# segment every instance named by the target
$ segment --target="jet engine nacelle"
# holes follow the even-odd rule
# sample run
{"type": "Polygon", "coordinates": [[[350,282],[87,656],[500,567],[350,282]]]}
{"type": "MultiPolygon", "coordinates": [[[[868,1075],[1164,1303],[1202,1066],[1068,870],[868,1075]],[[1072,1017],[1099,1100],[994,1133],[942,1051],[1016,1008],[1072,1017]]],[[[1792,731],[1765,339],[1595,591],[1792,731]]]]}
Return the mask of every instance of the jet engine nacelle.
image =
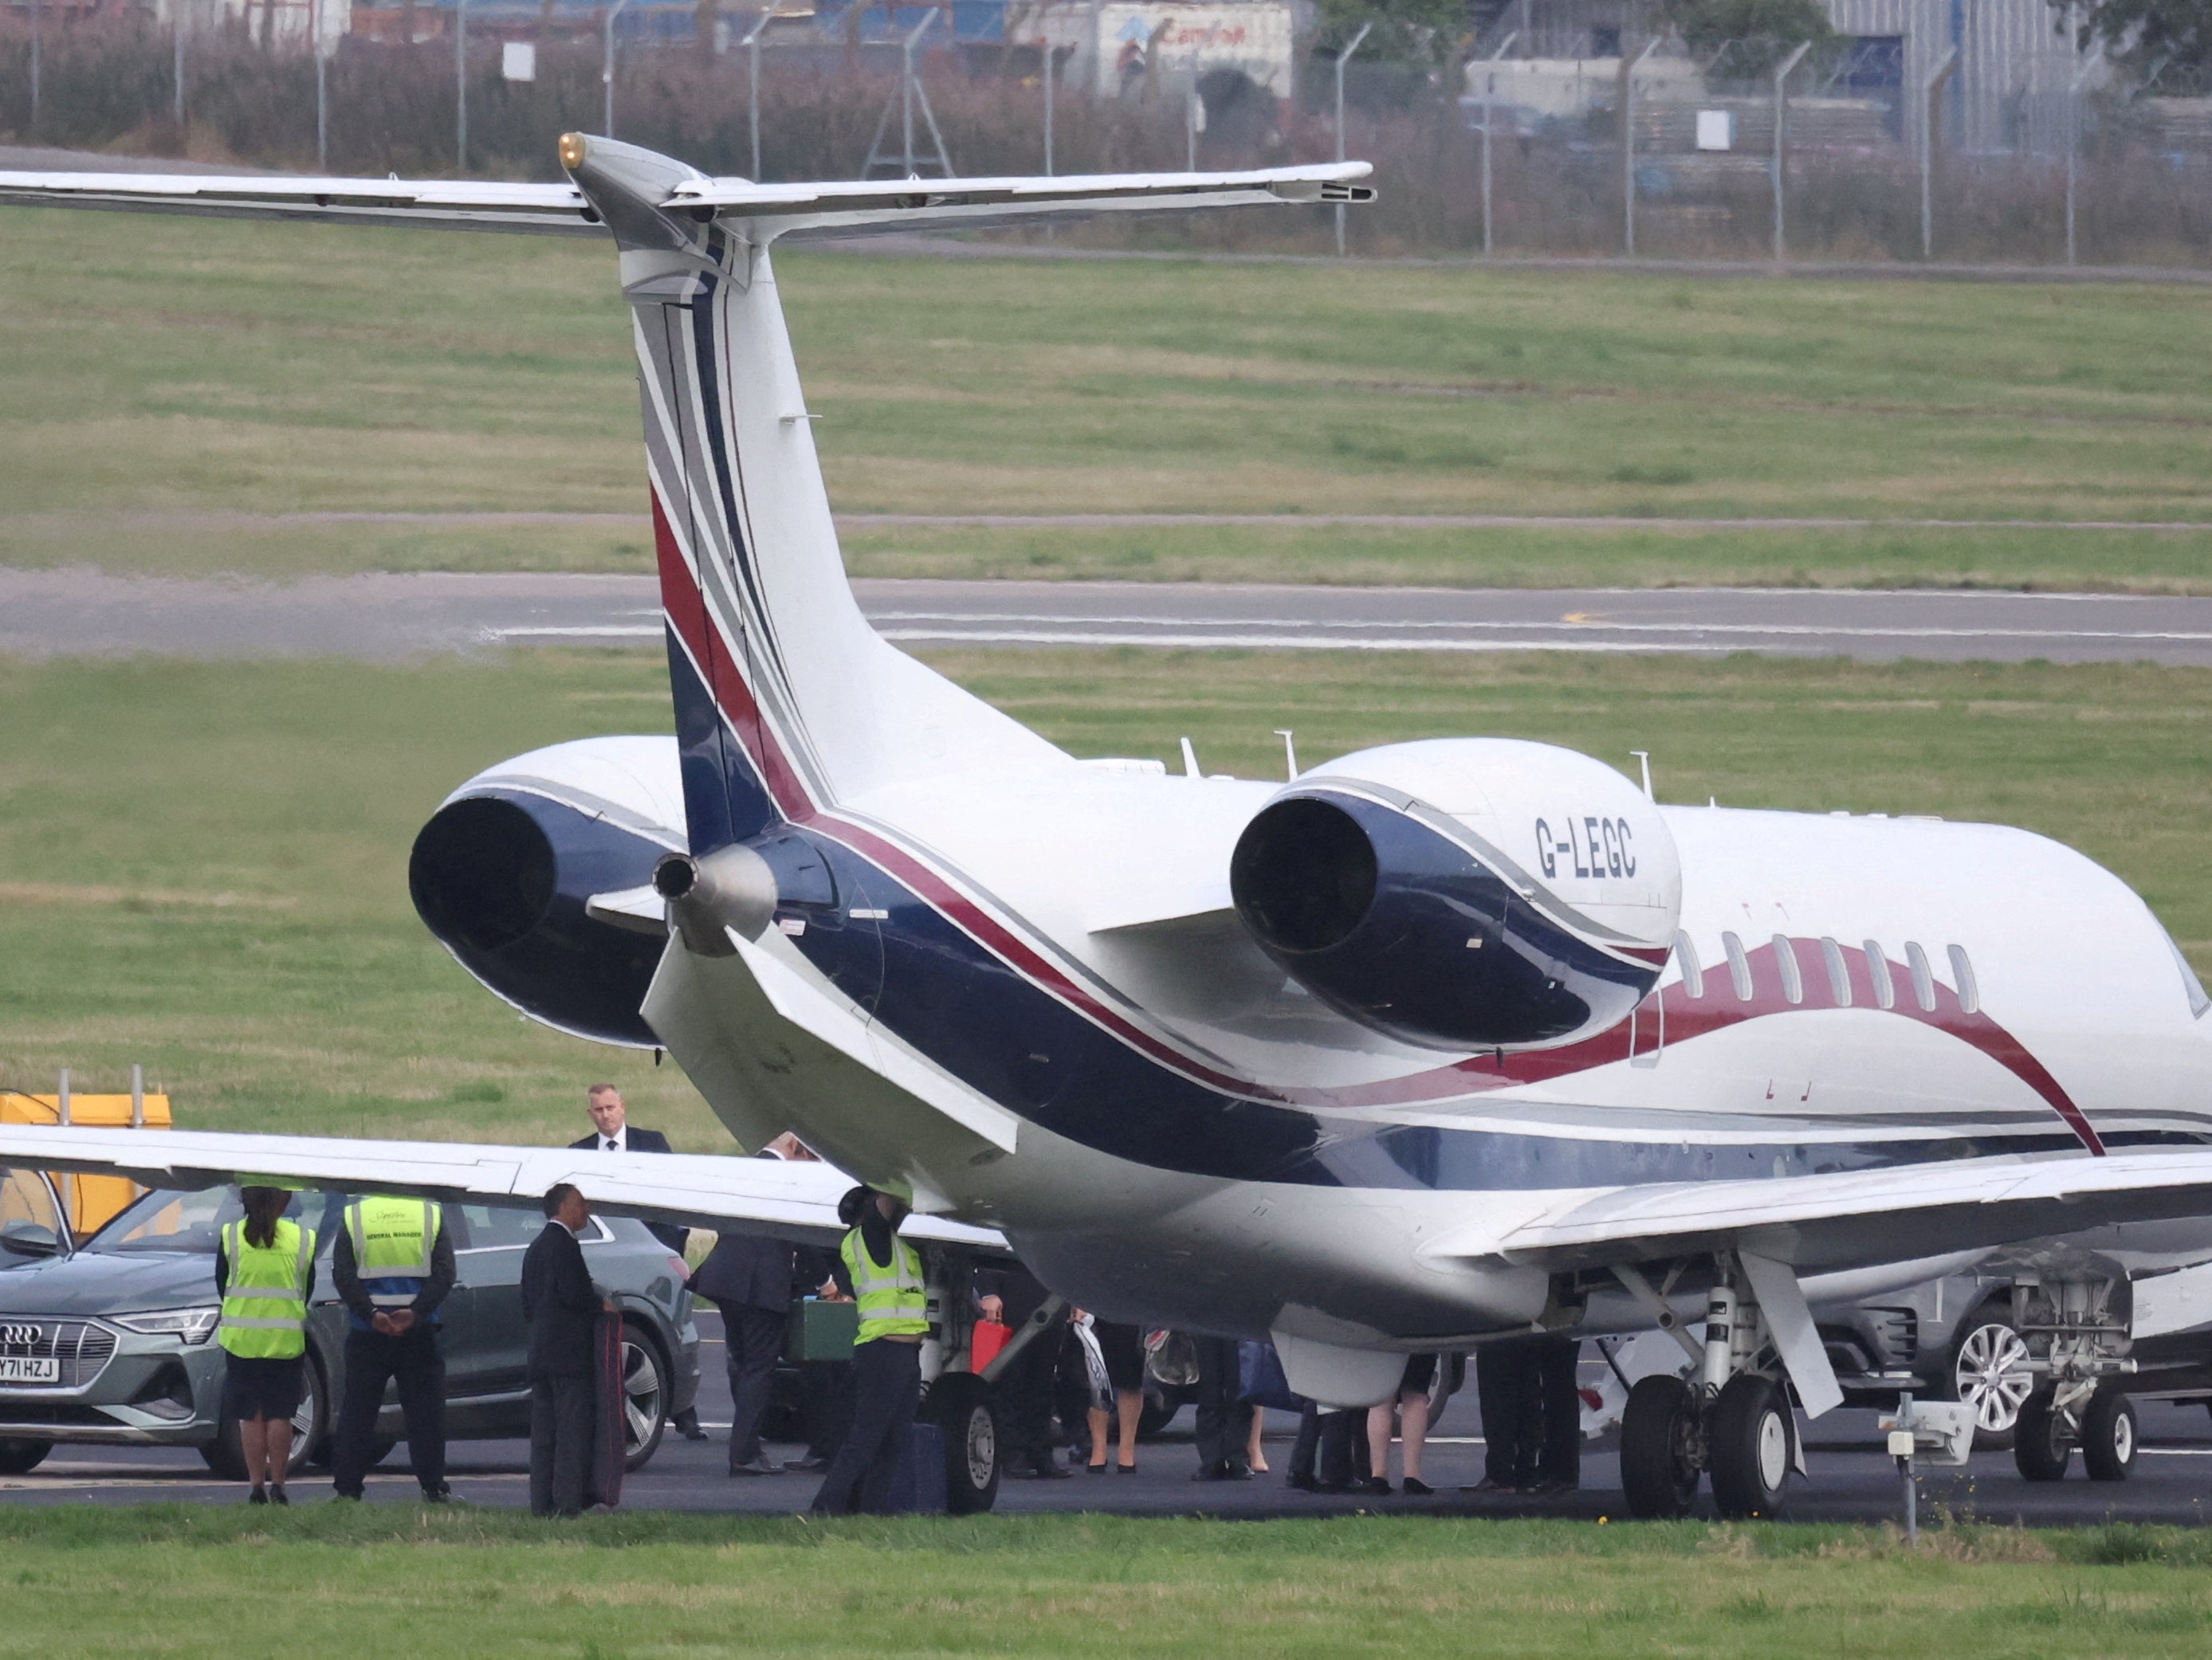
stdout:
{"type": "Polygon", "coordinates": [[[1673,838],[1653,802],[1618,772],[1585,755],[1551,746],[1500,739],[1443,739],[1392,745],[1357,753],[1299,777],[1258,813],[1243,832],[1231,859],[1234,906],[1258,943],[1283,971],[1344,1015],[1413,1045],[1461,1051],[1556,1047],[1602,1032],[1626,1018],[1658,980],[1680,914],[1680,869],[1673,838]]]}
{"type": "Polygon", "coordinates": [[[471,975],[521,1011],[562,1031],[605,1042],[644,1048],[658,1043],[639,1010],[665,946],[665,925],[654,918],[586,906],[592,898],[650,890],[655,865],[686,845],[677,752],[672,738],[616,737],[575,741],[521,755],[479,774],[447,799],[416,836],[408,868],[410,895],[424,924],[471,975]]]}

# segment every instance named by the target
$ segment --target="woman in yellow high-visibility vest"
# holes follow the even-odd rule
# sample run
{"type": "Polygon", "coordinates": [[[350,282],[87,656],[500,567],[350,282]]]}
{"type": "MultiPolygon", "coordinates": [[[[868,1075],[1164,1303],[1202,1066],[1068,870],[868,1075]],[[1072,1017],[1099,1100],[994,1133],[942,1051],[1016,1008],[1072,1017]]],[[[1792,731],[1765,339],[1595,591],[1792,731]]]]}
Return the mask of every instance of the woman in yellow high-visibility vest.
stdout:
{"type": "Polygon", "coordinates": [[[282,1189],[250,1185],[240,1191],[245,1215],[223,1226],[214,1272],[222,1307],[217,1341],[227,1352],[222,1411],[226,1419],[237,1421],[247,1475],[252,1485],[249,1503],[289,1505],[285,1487],[295,1415],[302,1396],[307,1312],[312,1287],[315,1241],[313,1231],[283,1216],[293,1196],[282,1189]]]}

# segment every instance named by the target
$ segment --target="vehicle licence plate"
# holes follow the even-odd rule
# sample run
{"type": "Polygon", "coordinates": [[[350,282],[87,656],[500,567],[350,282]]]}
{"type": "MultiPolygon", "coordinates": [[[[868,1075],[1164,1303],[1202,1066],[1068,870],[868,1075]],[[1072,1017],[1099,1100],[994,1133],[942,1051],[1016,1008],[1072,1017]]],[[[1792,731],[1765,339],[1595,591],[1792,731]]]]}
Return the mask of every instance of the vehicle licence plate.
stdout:
{"type": "Polygon", "coordinates": [[[58,1357],[31,1357],[0,1355],[0,1384],[51,1384],[59,1380],[59,1366],[58,1357]]]}

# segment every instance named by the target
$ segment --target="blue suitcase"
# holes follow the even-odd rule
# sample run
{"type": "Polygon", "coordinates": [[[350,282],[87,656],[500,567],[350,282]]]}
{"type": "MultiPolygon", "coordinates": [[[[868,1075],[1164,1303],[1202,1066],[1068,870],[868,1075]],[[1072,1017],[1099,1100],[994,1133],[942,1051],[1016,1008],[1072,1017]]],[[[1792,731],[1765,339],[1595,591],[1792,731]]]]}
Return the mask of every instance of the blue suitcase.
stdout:
{"type": "Polygon", "coordinates": [[[905,1452],[892,1479],[886,1497],[887,1512],[897,1514],[945,1514],[948,1509],[947,1485],[942,1429],[937,1424],[918,1421],[913,1426],[905,1452]]]}

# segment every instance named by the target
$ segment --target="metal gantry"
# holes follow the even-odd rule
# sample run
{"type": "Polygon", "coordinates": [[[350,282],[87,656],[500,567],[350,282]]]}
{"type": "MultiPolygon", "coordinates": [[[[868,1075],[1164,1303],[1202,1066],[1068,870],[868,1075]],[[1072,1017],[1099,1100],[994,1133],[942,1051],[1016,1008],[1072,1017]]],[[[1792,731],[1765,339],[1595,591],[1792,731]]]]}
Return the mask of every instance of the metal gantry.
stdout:
{"type": "Polygon", "coordinates": [[[863,169],[863,179],[875,177],[878,168],[896,167],[899,178],[919,178],[919,164],[933,166],[941,178],[955,176],[943,137],[915,69],[915,52],[923,34],[937,21],[940,13],[933,9],[901,42],[902,64],[900,84],[883,112],[863,169]],[[915,115],[918,105],[935,154],[933,161],[916,157],[915,115]],[[901,145],[896,161],[884,151],[884,137],[894,109],[900,114],[901,145]]]}
{"type": "MultiPolygon", "coordinates": [[[[604,21],[602,77],[603,86],[603,131],[610,139],[615,136],[615,82],[616,55],[615,35],[617,21],[630,0],[616,0],[605,14],[604,21]]],[[[757,163],[757,142],[756,138],[756,167],[757,163]]]]}
{"type": "Polygon", "coordinates": [[[1480,168],[1482,226],[1482,252],[1488,257],[1493,251],[1492,148],[1496,66],[1520,37],[1520,30],[1510,31],[1486,59],[1481,103],[1482,112],[1480,168]]]}

